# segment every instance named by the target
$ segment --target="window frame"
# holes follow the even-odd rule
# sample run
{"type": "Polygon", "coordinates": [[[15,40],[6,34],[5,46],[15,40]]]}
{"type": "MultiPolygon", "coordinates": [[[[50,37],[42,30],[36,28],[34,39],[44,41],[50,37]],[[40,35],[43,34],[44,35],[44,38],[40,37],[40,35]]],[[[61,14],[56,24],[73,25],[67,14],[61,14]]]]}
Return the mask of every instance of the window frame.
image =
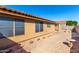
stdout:
{"type": "Polygon", "coordinates": [[[42,32],[43,30],[43,22],[35,22],[35,32],[42,32]]]}
{"type": "Polygon", "coordinates": [[[0,27],[2,30],[1,29],[1,34],[6,37],[10,37],[20,35],[24,35],[25,33],[25,23],[24,19],[15,18],[6,16],[0,16],[1,17],[0,21],[3,22],[0,26],[0,27]],[[19,21],[21,20],[23,23],[23,25],[21,26],[23,33],[21,34],[16,34],[16,24],[15,24],[17,19],[18,22],[19,21]],[[5,30],[7,32],[4,33],[5,30]],[[9,23],[7,23],[8,21],[9,23]],[[5,26],[4,24],[5,22],[5,26]],[[11,22],[12,23],[10,23],[10,22],[11,22]],[[6,25],[7,24],[9,25],[6,25]],[[10,30],[12,31],[9,31],[10,30]],[[3,31],[4,32],[2,32],[2,31],[3,31]],[[11,33],[11,34],[10,35],[10,33],[11,33]]]}
{"type": "Polygon", "coordinates": [[[2,23],[2,25],[0,24],[0,31],[2,31],[2,32],[0,32],[0,34],[2,34],[4,37],[10,37],[10,36],[13,36],[13,18],[10,17],[6,17],[6,16],[0,16],[0,21],[2,23]],[[3,30],[1,30],[2,28],[3,30]],[[4,23],[6,23],[4,24],[4,23]],[[5,22],[4,21],[5,21],[5,22]],[[3,23],[2,22],[3,22],[3,23]],[[9,26],[10,25],[10,26],[9,26]],[[10,31],[11,30],[11,31],[10,31]],[[4,32],[4,33],[3,32],[4,32]]]}
{"type": "Polygon", "coordinates": [[[25,21],[21,19],[15,19],[15,32],[14,36],[23,35],[25,34],[25,21]],[[23,33],[17,34],[16,33],[16,29],[17,25],[16,27],[16,21],[22,21],[23,22],[23,26],[19,26],[18,28],[22,28],[23,29],[23,33]]]}
{"type": "Polygon", "coordinates": [[[47,28],[51,28],[51,24],[47,24],[47,28]]]}

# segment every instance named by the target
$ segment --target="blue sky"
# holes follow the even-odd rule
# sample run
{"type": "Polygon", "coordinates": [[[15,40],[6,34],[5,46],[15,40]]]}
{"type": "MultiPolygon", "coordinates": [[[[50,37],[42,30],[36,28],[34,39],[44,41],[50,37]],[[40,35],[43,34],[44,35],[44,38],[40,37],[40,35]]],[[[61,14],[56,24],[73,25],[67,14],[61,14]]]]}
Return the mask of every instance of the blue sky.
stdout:
{"type": "Polygon", "coordinates": [[[75,20],[79,22],[79,6],[77,5],[6,5],[7,7],[15,9],[20,11],[25,12],[29,14],[30,14],[41,17],[51,20],[55,21],[66,20],[75,20]]]}

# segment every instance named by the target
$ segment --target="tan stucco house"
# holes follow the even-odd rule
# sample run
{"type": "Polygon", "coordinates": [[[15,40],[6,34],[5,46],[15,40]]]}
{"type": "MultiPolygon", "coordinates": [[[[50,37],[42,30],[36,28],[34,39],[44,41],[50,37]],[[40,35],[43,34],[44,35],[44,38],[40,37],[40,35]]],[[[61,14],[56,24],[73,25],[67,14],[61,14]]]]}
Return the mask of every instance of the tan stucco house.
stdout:
{"type": "Polygon", "coordinates": [[[8,48],[9,47],[16,44],[16,43],[20,44],[25,41],[31,40],[32,39],[33,41],[33,38],[37,38],[44,35],[48,34],[55,31],[55,27],[56,23],[53,21],[48,20],[40,17],[35,16],[22,12],[12,9],[1,6],[0,7],[0,49],[8,48]]]}

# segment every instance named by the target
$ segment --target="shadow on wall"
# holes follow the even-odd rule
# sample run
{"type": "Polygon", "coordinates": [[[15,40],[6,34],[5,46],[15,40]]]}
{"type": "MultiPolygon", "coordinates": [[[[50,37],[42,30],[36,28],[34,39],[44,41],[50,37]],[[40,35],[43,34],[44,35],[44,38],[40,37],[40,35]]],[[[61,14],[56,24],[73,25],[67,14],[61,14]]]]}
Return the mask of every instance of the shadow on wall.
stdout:
{"type": "Polygon", "coordinates": [[[31,53],[29,52],[24,50],[21,46],[21,45],[11,40],[6,37],[1,33],[0,34],[0,53],[31,53]]]}
{"type": "MultiPolygon", "coordinates": [[[[70,50],[71,53],[79,53],[79,33],[78,33],[76,29],[75,31],[76,27],[75,26],[73,30],[72,28],[72,39],[77,40],[71,43],[73,44],[73,45],[70,50]]],[[[78,30],[79,32],[79,29],[78,30]]]]}

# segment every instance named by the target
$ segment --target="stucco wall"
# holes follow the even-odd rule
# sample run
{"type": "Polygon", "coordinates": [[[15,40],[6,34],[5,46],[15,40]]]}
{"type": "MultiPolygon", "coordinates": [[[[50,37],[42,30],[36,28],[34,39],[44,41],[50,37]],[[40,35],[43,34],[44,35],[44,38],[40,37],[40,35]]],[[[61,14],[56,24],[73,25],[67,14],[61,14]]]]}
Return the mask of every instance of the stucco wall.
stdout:
{"type": "Polygon", "coordinates": [[[5,47],[11,46],[11,44],[19,44],[23,41],[25,41],[29,40],[34,37],[35,37],[49,33],[54,31],[55,29],[54,23],[53,25],[52,23],[51,28],[49,28],[47,27],[47,23],[44,22],[43,27],[44,30],[41,32],[37,32],[36,34],[35,29],[35,21],[34,20],[24,19],[25,21],[25,34],[24,35],[20,35],[9,37],[4,38],[6,39],[2,38],[4,39],[0,39],[0,49],[4,48],[5,47]]]}

